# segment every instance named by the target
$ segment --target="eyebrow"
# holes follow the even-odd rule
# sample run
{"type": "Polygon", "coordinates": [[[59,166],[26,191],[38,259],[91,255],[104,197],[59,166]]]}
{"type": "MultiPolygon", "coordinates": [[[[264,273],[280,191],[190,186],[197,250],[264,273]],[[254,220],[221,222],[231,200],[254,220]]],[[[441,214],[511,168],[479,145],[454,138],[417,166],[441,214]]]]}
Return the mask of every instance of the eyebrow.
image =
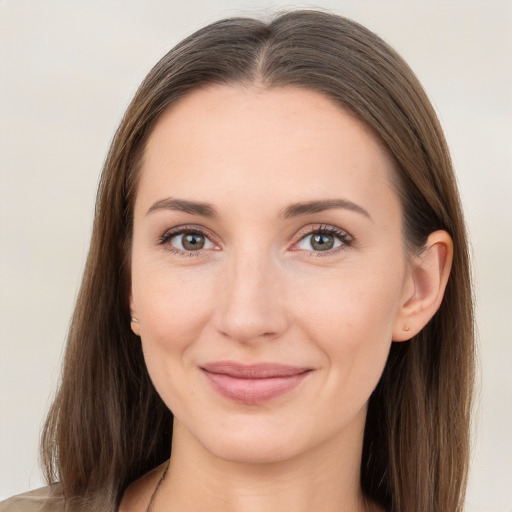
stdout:
{"type": "Polygon", "coordinates": [[[148,215],[156,211],[165,209],[179,211],[194,215],[198,215],[213,218],[217,216],[216,212],[213,206],[207,203],[190,201],[186,200],[170,198],[166,198],[156,202],[150,207],[146,213],[148,215]]]}
{"type": "Polygon", "coordinates": [[[349,210],[363,215],[372,220],[370,215],[367,210],[355,203],[346,199],[332,199],[328,200],[319,200],[295,203],[285,208],[281,213],[281,217],[285,218],[312,214],[338,208],[349,210]]]}
{"type": "MultiPolygon", "coordinates": [[[[288,206],[280,212],[280,217],[285,219],[299,216],[312,214],[334,209],[346,209],[363,215],[371,220],[371,217],[367,210],[353,202],[346,199],[330,199],[328,200],[318,200],[294,203],[288,206]]],[[[166,198],[156,202],[150,207],[146,213],[148,215],[156,211],[163,210],[171,210],[184,212],[193,215],[197,215],[215,219],[217,215],[215,208],[209,203],[191,201],[180,199],[166,198]]]]}

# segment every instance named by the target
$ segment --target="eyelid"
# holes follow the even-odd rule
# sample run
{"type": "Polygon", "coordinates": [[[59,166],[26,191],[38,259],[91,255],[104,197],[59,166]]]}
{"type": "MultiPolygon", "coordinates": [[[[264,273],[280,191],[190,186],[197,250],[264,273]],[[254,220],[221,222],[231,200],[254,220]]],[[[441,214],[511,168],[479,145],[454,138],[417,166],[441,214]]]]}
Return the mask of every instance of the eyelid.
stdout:
{"type": "MultiPolygon", "coordinates": [[[[354,238],[345,230],[332,225],[324,224],[314,224],[303,227],[298,233],[290,249],[295,252],[302,252],[307,253],[311,256],[326,256],[334,254],[347,249],[354,242],[354,238]],[[303,240],[307,237],[319,233],[331,235],[337,237],[341,244],[334,248],[323,251],[319,251],[294,248],[303,240]]],[[[205,252],[212,251],[218,251],[220,244],[215,236],[207,229],[202,226],[194,225],[180,225],[166,230],[163,235],[158,238],[158,245],[166,246],[166,249],[177,254],[187,256],[198,256],[205,252]],[[187,251],[172,246],[168,243],[173,237],[187,233],[195,233],[200,234],[209,240],[216,247],[207,249],[200,249],[193,251],[187,251]]]]}
{"type": "Polygon", "coordinates": [[[301,251],[307,253],[311,256],[326,256],[334,254],[347,249],[354,242],[354,238],[347,231],[332,225],[322,224],[317,224],[315,225],[310,225],[301,229],[298,235],[298,239],[293,244],[291,250],[297,252],[301,251]],[[318,233],[331,235],[337,237],[341,244],[334,248],[323,251],[319,251],[294,248],[307,237],[318,233]]]}
{"type": "Polygon", "coordinates": [[[187,256],[191,255],[198,256],[206,251],[214,250],[218,250],[218,246],[220,245],[214,236],[207,229],[202,226],[194,225],[179,225],[181,226],[176,226],[165,231],[158,239],[157,245],[166,246],[166,249],[173,253],[187,256]],[[195,234],[193,233],[202,235],[214,245],[214,249],[200,249],[192,251],[183,250],[173,246],[169,243],[171,239],[177,236],[187,234],[195,234]]]}

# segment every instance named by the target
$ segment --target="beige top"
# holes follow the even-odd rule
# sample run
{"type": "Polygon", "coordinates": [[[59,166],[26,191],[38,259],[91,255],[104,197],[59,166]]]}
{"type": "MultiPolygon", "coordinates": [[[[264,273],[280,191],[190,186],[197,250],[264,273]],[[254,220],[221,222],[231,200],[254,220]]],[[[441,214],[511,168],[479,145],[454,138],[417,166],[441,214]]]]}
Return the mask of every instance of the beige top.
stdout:
{"type": "MultiPolygon", "coordinates": [[[[65,512],[65,504],[62,492],[62,487],[60,483],[56,483],[51,485],[14,496],[4,501],[0,502],[0,512],[65,512]]],[[[119,510],[121,512],[131,512],[137,510],[146,510],[148,506],[156,487],[169,463],[169,461],[164,462],[128,486],[124,494],[119,510]]],[[[87,512],[98,512],[98,510],[93,511],[87,510],[87,512]]]]}
{"type": "Polygon", "coordinates": [[[0,512],[65,512],[64,499],[62,493],[61,485],[57,483],[18,495],[10,498],[5,501],[0,502],[0,512]]]}

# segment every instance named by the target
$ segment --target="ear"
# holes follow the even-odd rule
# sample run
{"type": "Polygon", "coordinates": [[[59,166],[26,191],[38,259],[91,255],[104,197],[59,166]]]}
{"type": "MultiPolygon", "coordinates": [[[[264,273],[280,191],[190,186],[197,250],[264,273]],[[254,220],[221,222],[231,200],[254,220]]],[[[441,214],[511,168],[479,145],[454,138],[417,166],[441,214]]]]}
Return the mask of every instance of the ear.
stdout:
{"type": "Polygon", "coordinates": [[[410,339],[421,331],[437,311],[442,301],[450,273],[453,257],[453,242],[447,231],[436,231],[430,234],[424,247],[419,255],[413,257],[407,284],[404,288],[404,295],[403,302],[396,320],[393,332],[393,341],[405,341],[410,339]]]}
{"type": "Polygon", "coordinates": [[[135,335],[140,336],[140,328],[138,316],[134,305],[133,294],[131,290],[130,291],[129,299],[130,311],[130,324],[132,331],[135,335]]]}

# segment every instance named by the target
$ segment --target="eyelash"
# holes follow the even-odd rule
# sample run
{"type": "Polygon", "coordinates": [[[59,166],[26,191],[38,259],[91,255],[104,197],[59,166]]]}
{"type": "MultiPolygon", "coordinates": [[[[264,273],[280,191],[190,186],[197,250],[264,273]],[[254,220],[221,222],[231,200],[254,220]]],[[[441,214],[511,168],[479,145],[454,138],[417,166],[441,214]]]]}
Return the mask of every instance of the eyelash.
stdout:
{"type": "Polygon", "coordinates": [[[352,245],[354,240],[352,236],[345,231],[332,225],[320,225],[314,228],[309,228],[299,236],[299,239],[293,245],[297,245],[305,239],[310,236],[318,234],[332,236],[338,239],[342,243],[337,247],[324,251],[304,250],[310,257],[322,257],[332,255],[347,249],[352,245]]]}
{"type": "MultiPolygon", "coordinates": [[[[302,233],[293,245],[297,245],[302,241],[309,236],[320,234],[336,237],[342,244],[337,247],[325,251],[303,250],[311,257],[321,257],[331,255],[347,249],[352,245],[354,241],[353,237],[343,230],[334,226],[328,225],[319,225],[318,227],[310,228],[302,233]]],[[[173,238],[180,235],[188,234],[204,236],[208,240],[213,243],[212,238],[206,231],[196,226],[182,226],[172,229],[166,232],[159,238],[158,245],[165,246],[167,250],[174,254],[185,256],[194,256],[198,257],[205,249],[201,249],[193,251],[182,250],[172,246],[169,242],[173,238]]],[[[295,249],[295,251],[301,251],[301,249],[295,249]]]]}
{"type": "Polygon", "coordinates": [[[179,235],[189,234],[196,235],[200,235],[211,241],[211,236],[205,231],[195,226],[189,226],[185,225],[177,228],[174,228],[164,233],[159,239],[159,245],[163,246],[165,245],[167,250],[172,253],[184,256],[199,256],[204,250],[199,250],[191,251],[181,250],[173,246],[169,243],[171,239],[179,235]]]}

